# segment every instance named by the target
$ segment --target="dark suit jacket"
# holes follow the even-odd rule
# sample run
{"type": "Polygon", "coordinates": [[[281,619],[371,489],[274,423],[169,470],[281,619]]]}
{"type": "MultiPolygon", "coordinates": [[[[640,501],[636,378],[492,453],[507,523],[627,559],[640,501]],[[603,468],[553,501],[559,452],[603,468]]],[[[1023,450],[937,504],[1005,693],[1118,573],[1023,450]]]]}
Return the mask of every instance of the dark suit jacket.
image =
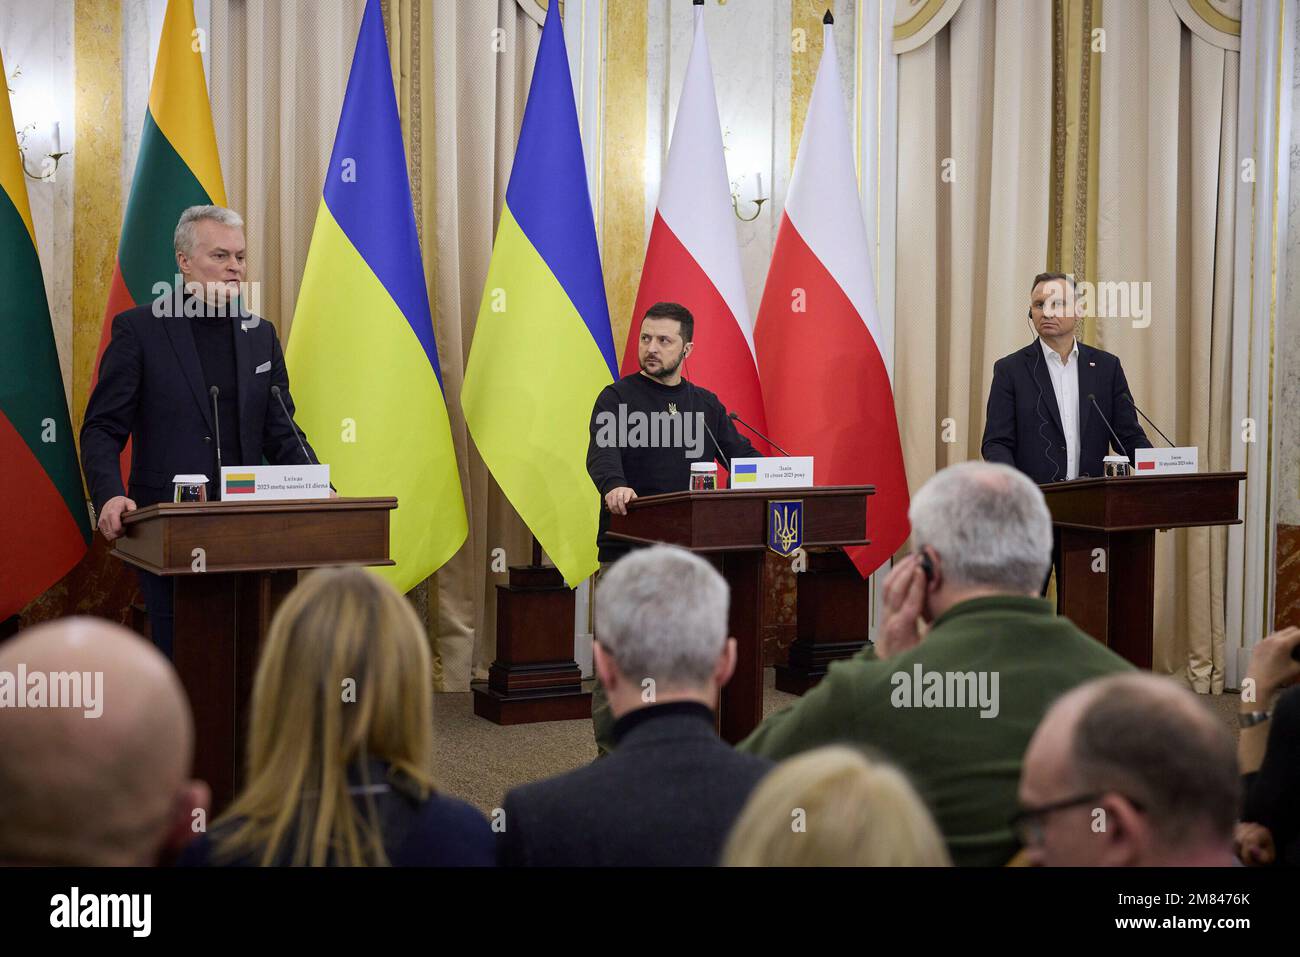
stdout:
{"type": "MultiPolygon", "coordinates": [[[[988,400],[981,454],[985,460],[1014,466],[1039,484],[1066,480],[1067,454],[1061,416],[1040,340],[996,362],[988,400]]],[[[1120,360],[1114,355],[1079,342],[1078,360],[1080,444],[1079,477],[1103,475],[1103,460],[1113,443],[1109,432],[1088,398],[1091,393],[1132,460],[1133,449],[1152,447],[1138,420],[1120,360]]]]}
{"type": "MultiPolygon", "coordinates": [[[[155,316],[152,302],[119,314],[113,321],[111,338],[100,363],[99,378],[89,400],[81,433],[81,461],[96,512],[112,497],[127,494],[141,507],[170,499],[174,474],[203,473],[217,483],[213,415],[190,319],[155,316]],[[129,435],[132,441],[131,467],[128,491],[122,489],[119,457],[129,435]]],[[[291,414],[294,410],[283,353],[274,327],[268,321],[249,321],[235,335],[239,422],[220,422],[223,438],[237,427],[246,462],[225,465],[259,464],[263,457],[271,464],[306,464],[293,427],[269,391],[277,384],[291,414]],[[269,371],[256,373],[257,367],[269,362],[269,371]]]]}
{"type": "Polygon", "coordinates": [[[517,787],[505,797],[505,830],[501,836],[500,863],[512,866],[628,866],[666,865],[709,866],[717,864],[730,829],[754,786],[772,765],[768,760],[738,753],[715,735],[713,714],[702,705],[684,702],[648,706],[626,715],[615,725],[618,746],[610,755],[561,777],[517,787]]]}

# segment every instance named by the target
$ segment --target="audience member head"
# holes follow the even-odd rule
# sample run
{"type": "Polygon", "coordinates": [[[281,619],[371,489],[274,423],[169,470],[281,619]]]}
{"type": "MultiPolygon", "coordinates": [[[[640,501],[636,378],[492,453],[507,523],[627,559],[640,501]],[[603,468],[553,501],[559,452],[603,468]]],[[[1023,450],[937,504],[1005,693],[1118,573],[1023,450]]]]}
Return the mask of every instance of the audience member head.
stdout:
{"type": "Polygon", "coordinates": [[[729,593],[725,580],[707,561],[684,550],[669,546],[654,546],[629,553],[603,575],[597,588],[595,666],[616,718],[643,706],[677,700],[694,700],[716,709],[719,692],[735,671],[736,641],[727,636],[729,593]]]}
{"type": "Polygon", "coordinates": [[[186,696],[171,665],[148,641],[116,624],[94,618],[70,617],[32,627],[0,646],[0,685],[10,684],[0,716],[0,861],[10,864],[90,866],[140,866],[167,862],[193,835],[194,810],[206,809],[210,796],[205,784],[188,779],[193,757],[193,725],[186,696]],[[26,707],[12,707],[21,695],[26,707]]]}
{"type": "Polygon", "coordinates": [[[951,862],[941,835],[925,806],[905,776],[893,766],[845,746],[827,746],[792,757],[767,774],[752,793],[733,828],[721,861],[727,866],[949,866],[951,862]]]}
{"type": "Polygon", "coordinates": [[[923,616],[930,621],[954,605],[969,598],[999,594],[1038,595],[1051,563],[1052,539],[1051,518],[1041,491],[1026,475],[1006,465],[968,461],[939,471],[912,497],[909,513],[914,553],[928,557],[934,571],[926,584],[926,604],[923,616]]]}
{"type": "Polygon", "coordinates": [[[1092,681],[1062,696],[1047,713],[1030,743],[1023,765],[1019,794],[1022,811],[1016,825],[1033,864],[1073,866],[1175,866],[1233,864],[1233,830],[1239,807],[1240,785],[1233,741],[1228,731],[1190,691],[1165,678],[1149,674],[1124,674],[1092,681]]]}
{"type": "Polygon", "coordinates": [[[431,661],[424,631],[411,605],[388,582],[358,567],[319,570],[301,581],[274,615],[260,658],[252,694],[246,787],[221,819],[231,825],[217,842],[217,858],[256,855],[264,865],[278,861],[287,850],[292,864],[383,864],[388,862],[372,797],[353,801],[353,788],[364,796],[373,784],[370,763],[379,761],[423,795],[432,788],[432,694],[431,661]]]}

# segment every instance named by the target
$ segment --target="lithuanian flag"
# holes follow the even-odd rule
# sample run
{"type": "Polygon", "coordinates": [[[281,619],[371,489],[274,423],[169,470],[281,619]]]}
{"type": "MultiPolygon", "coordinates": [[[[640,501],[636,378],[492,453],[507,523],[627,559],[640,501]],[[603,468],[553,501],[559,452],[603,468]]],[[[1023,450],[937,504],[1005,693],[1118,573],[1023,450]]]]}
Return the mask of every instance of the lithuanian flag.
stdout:
{"type": "Polygon", "coordinates": [[[77,564],[89,544],[90,526],[64,388],[9,99],[2,82],[7,75],[0,56],[0,416],[0,620],[15,614],[77,564]]]}
{"type": "Polygon", "coordinates": [[[398,497],[391,528],[392,566],[373,569],[403,591],[411,589],[454,555],[467,537],[468,525],[445,399],[380,1],[369,0],[360,27],[335,140],[285,353],[297,409],[297,417],[343,495],[398,497]]]}
{"type": "Polygon", "coordinates": [[[502,490],[572,588],[596,570],[600,497],[585,467],[592,407],[601,390],[614,380],[617,368],[574,98],[558,3],[549,4],[463,383],[462,403],[467,424],[484,461],[502,490]]]}
{"type": "MultiPolygon", "coordinates": [[[[138,156],[130,190],[97,355],[92,388],[97,381],[99,364],[111,335],[112,320],[118,313],[156,299],[155,283],[175,283],[178,270],[174,253],[173,235],[182,211],[193,205],[225,205],[226,199],[201,56],[194,39],[196,27],[192,0],[168,0],[138,156]]],[[[124,486],[129,463],[129,446],[123,453],[124,486]]]]}

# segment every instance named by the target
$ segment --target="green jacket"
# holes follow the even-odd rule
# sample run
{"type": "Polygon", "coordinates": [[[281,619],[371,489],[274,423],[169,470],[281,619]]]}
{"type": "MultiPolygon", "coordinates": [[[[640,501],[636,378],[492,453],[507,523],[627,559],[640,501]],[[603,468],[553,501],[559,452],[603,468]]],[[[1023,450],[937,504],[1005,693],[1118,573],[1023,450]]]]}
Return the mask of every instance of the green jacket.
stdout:
{"type": "Polygon", "coordinates": [[[1022,758],[1033,733],[1052,701],[1066,691],[1093,678],[1132,669],[1131,665],[1056,613],[1046,599],[1019,596],[997,596],[963,601],[938,618],[920,644],[887,660],[877,659],[871,645],[853,659],[834,662],[821,682],[797,702],[768,718],[738,748],[776,760],[829,743],[868,745],[904,768],[930,808],[957,864],[994,866],[1006,863],[1019,849],[1008,822],[1014,813],[1022,758]]]}

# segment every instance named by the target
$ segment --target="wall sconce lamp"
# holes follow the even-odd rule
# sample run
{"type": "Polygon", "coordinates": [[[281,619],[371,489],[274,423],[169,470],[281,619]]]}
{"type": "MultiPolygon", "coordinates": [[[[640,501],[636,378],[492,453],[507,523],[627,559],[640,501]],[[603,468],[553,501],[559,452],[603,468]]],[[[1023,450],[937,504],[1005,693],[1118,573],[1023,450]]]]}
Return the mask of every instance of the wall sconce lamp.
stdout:
{"type": "Polygon", "coordinates": [[[18,145],[23,171],[30,178],[39,181],[55,183],[58,164],[61,158],[67,155],[69,151],[61,150],[59,123],[56,121],[51,124],[52,128],[51,142],[54,149],[42,158],[42,171],[38,174],[31,171],[28,166],[27,159],[27,151],[25,143],[27,136],[36,131],[38,125],[34,123],[29,124],[18,131],[18,145]]]}
{"type": "Polygon", "coordinates": [[[731,196],[733,211],[738,219],[743,222],[751,222],[757,219],[762,211],[762,206],[769,198],[762,195],[762,180],[761,173],[755,173],[756,190],[755,197],[752,201],[755,207],[754,215],[747,217],[740,214],[739,207],[741,200],[739,187],[735,184],[731,196]]]}
{"type": "MultiPolygon", "coordinates": [[[[34,173],[29,167],[27,154],[28,150],[27,139],[38,131],[42,124],[32,121],[16,129],[16,134],[21,163],[24,174],[32,180],[46,182],[55,182],[59,161],[70,152],[61,149],[60,123],[56,120],[49,123],[49,142],[53,149],[42,157],[40,172],[34,173]]],[[[27,115],[48,115],[48,103],[42,103],[40,109],[29,111],[27,115]]],[[[11,79],[16,79],[22,75],[21,67],[14,70],[11,79]]],[[[7,94],[14,94],[15,90],[6,83],[7,94]]],[[[27,106],[35,106],[29,100],[27,106]]]]}

